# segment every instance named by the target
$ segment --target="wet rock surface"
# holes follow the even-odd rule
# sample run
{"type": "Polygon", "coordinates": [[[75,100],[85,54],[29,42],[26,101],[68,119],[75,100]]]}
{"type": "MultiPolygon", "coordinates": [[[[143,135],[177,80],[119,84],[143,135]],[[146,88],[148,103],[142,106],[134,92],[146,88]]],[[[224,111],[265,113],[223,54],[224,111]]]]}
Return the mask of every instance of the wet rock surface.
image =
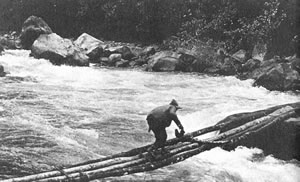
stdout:
{"type": "Polygon", "coordinates": [[[20,36],[21,44],[24,49],[30,49],[34,41],[42,34],[49,34],[53,33],[52,29],[49,26],[42,18],[34,16],[30,16],[23,24],[22,29],[20,36]]]}

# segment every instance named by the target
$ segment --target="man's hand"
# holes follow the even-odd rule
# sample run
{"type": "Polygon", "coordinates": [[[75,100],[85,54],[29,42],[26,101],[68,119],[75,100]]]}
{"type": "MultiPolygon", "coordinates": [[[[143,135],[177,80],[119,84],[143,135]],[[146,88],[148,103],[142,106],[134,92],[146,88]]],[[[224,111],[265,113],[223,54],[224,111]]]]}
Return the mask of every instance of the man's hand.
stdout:
{"type": "Polygon", "coordinates": [[[179,132],[176,128],[175,130],[175,134],[176,138],[180,138],[185,134],[185,130],[184,132],[183,127],[180,132],[179,134],[179,132]]]}
{"type": "Polygon", "coordinates": [[[182,126],[180,134],[181,132],[183,136],[185,133],[184,129],[183,128],[182,126]]]}

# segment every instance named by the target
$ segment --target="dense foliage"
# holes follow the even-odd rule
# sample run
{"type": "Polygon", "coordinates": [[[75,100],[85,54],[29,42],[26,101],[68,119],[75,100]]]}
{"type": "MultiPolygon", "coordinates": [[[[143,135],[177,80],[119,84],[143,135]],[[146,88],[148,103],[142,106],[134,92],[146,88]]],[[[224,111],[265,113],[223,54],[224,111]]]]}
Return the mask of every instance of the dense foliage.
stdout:
{"type": "Polygon", "coordinates": [[[31,15],[35,15],[43,18],[55,32],[65,37],[75,37],[84,32],[104,39],[131,42],[154,43],[160,43],[164,41],[168,46],[189,46],[197,44],[200,42],[212,42],[217,43],[230,51],[235,51],[241,48],[249,50],[258,42],[267,43],[270,51],[274,54],[291,55],[294,51],[293,38],[299,34],[299,14],[296,13],[300,11],[298,0],[180,0],[42,0],[0,0],[0,25],[1,31],[10,31],[15,30],[20,31],[22,24],[26,18],[31,15]]]}

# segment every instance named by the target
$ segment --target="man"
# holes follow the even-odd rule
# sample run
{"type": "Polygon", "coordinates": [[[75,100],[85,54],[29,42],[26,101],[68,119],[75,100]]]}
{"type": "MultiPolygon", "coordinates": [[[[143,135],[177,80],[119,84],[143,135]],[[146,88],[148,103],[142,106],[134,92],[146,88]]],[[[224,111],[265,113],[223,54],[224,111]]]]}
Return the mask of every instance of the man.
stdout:
{"type": "Polygon", "coordinates": [[[154,144],[148,149],[148,152],[153,155],[152,151],[157,149],[161,147],[162,148],[162,152],[166,152],[164,148],[165,143],[167,139],[166,127],[170,126],[172,121],[174,121],[182,132],[179,133],[184,134],[184,130],[183,127],[176,114],[176,111],[183,108],[179,107],[177,101],[173,99],[169,105],[166,105],[158,107],[154,109],[148,114],[147,119],[147,123],[148,121],[149,128],[148,133],[152,130],[155,136],[156,140],[154,144]]]}

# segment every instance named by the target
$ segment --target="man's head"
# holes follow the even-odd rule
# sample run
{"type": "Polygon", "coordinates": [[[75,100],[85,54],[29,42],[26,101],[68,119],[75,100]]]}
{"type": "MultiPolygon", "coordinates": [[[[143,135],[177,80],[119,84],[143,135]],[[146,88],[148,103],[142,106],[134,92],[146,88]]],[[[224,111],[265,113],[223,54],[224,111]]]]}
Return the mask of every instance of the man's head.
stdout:
{"type": "Polygon", "coordinates": [[[176,100],[174,99],[173,98],[170,104],[171,105],[175,106],[177,110],[178,109],[182,109],[178,104],[176,100]]]}

